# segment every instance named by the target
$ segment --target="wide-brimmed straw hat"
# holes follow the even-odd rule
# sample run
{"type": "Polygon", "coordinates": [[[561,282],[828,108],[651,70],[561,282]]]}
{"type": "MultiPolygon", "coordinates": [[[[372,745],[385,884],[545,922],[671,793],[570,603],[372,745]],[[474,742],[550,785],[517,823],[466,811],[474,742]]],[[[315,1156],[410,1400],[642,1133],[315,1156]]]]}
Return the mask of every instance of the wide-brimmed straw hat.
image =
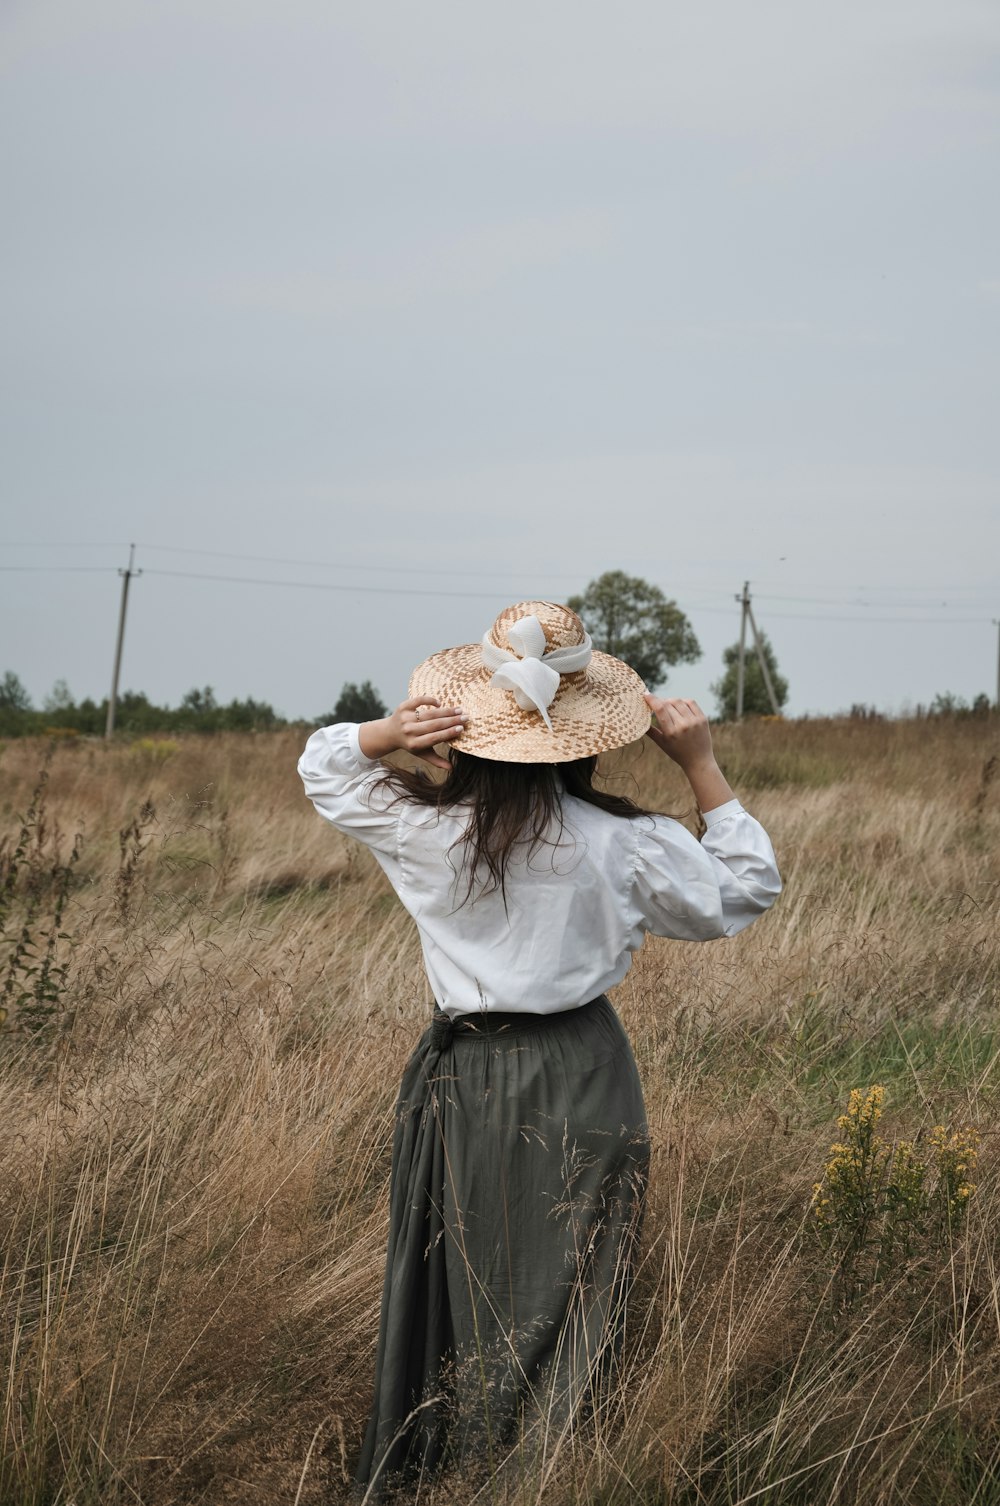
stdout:
{"type": "Polygon", "coordinates": [[[594,755],[632,742],[649,730],[651,718],[640,676],[621,660],[595,650],[580,618],[568,607],[544,601],[523,601],[503,610],[480,642],[458,646],[433,654],[414,670],[409,681],[409,695],[436,697],[443,706],[461,707],[466,714],[465,731],[449,742],[462,751],[479,757],[512,762],[561,762],[594,755]]]}

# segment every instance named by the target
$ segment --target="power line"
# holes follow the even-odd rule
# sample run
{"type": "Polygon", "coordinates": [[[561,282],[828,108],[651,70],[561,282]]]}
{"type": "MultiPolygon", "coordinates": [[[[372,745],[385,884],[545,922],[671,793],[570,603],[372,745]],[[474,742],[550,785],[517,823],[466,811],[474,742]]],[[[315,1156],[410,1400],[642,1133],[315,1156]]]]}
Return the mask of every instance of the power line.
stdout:
{"type": "Polygon", "coordinates": [[[0,541],[0,548],[13,548],[17,547],[36,548],[115,548],[128,547],[127,543],[122,541],[65,541],[45,540],[43,541],[0,541]]]}
{"type": "MultiPolygon", "coordinates": [[[[138,542],[136,547],[142,550],[279,565],[303,566],[312,568],[385,574],[414,574],[425,577],[429,574],[504,580],[510,580],[516,572],[512,569],[502,573],[465,569],[394,565],[385,563],[374,565],[345,561],[328,561],[300,558],[292,558],[203,549],[186,546],[170,546],[138,542]]],[[[556,574],[543,571],[528,571],[528,577],[552,580],[579,581],[579,574],[556,574]]],[[[82,545],[47,542],[36,544],[0,543],[0,548],[18,547],[55,548],[86,547],[82,545]]],[[[3,566],[2,569],[41,569],[46,567],[16,566],[3,566]]],[[[118,545],[106,544],[93,547],[123,547],[118,545]]],[[[708,591],[713,588],[694,588],[708,591]]]]}
{"type": "MultiPolygon", "coordinates": [[[[374,565],[342,560],[334,561],[273,556],[146,543],[135,547],[158,552],[261,563],[379,574],[414,574],[425,578],[429,575],[502,580],[512,580],[516,574],[513,569],[500,573],[459,568],[395,565],[383,563],[374,565]]],[[[795,596],[758,590],[756,599],[791,603],[854,606],[865,609],[870,605],[891,610],[928,609],[928,601],[900,602],[856,601],[840,596],[815,595],[795,596]]],[[[951,604],[940,600],[942,592],[978,595],[985,600],[990,592],[962,584],[927,588],[926,595],[935,597],[942,611],[951,604]]],[[[118,544],[12,541],[0,547],[62,548],[83,547],[125,547],[118,544]]],[[[870,597],[901,592],[917,595],[922,588],[910,586],[880,586],[874,589],[860,585],[849,588],[870,597]]],[[[542,571],[517,572],[520,579],[525,577],[550,581],[578,581],[586,571],[566,574],[542,571]]],[[[690,585],[683,588],[683,595],[704,594],[725,597],[729,592],[717,587],[690,585]]],[[[58,569],[68,571],[117,567],[5,566],[0,569],[6,571],[58,569]]],[[[242,579],[222,576],[217,579],[242,579]]]]}
{"type": "MultiPolygon", "coordinates": [[[[394,573],[415,574],[425,577],[429,574],[508,580],[514,575],[513,569],[502,573],[476,570],[382,564],[372,565],[343,561],[319,561],[314,559],[286,558],[241,554],[228,552],[146,544],[139,547],[160,552],[192,554],[213,557],[257,562],[370,573],[394,573]]],[[[526,572],[535,578],[554,580],[579,580],[579,575],[557,575],[542,571],[526,572]]]]}
{"type": "Polygon", "coordinates": [[[18,566],[0,565],[0,571],[9,572],[40,573],[63,573],[67,572],[88,573],[106,573],[115,571],[117,567],[111,566],[93,566],[89,567],[77,566],[18,566]]]}
{"type": "MultiPolygon", "coordinates": [[[[381,574],[414,574],[425,578],[429,575],[504,580],[531,578],[549,581],[569,581],[578,582],[585,571],[564,574],[542,570],[528,571],[509,569],[503,572],[491,572],[460,568],[432,566],[407,566],[382,563],[374,565],[345,561],[326,561],[311,559],[276,557],[272,555],[262,556],[225,551],[205,550],[183,546],[141,544],[136,547],[159,552],[190,554],[201,556],[263,563],[381,574]]],[[[722,596],[720,588],[704,586],[688,586],[685,594],[702,593],[722,596]]]]}
{"type": "MultiPolygon", "coordinates": [[[[394,573],[415,574],[425,578],[429,575],[472,577],[484,579],[509,580],[515,575],[513,570],[502,573],[429,567],[359,564],[355,563],[282,558],[160,545],[142,545],[141,547],[159,552],[183,553],[272,564],[306,565],[318,568],[375,573],[394,573]]],[[[808,604],[815,602],[831,605],[867,607],[868,603],[847,600],[842,597],[788,596],[758,591],[758,599],[808,604]]],[[[578,581],[582,572],[568,576],[539,570],[527,573],[529,577],[548,581],[567,580],[578,581]]],[[[695,594],[724,595],[717,587],[686,586],[682,594],[689,596],[695,594]]],[[[871,604],[892,609],[897,604],[876,602],[871,604]]],[[[912,609],[927,608],[927,602],[915,602],[912,609]]],[[[910,604],[899,603],[899,608],[905,610],[910,604]]]]}
{"type": "MultiPolygon", "coordinates": [[[[178,571],[153,567],[143,573],[173,578],[333,592],[485,600],[503,594],[499,592],[442,590],[397,585],[379,586],[226,575],[215,573],[178,571]]],[[[986,617],[906,616],[871,616],[865,604],[840,603],[830,600],[828,604],[856,605],[858,616],[823,612],[805,613],[774,611],[768,613],[771,619],[819,622],[897,624],[979,625],[992,620],[986,617]]],[[[122,573],[114,566],[0,566],[0,571],[15,573],[122,573]]],[[[697,614],[730,615],[731,608],[699,604],[692,610],[697,614]]],[[[758,599],[808,602],[819,598],[772,597],[760,592],[758,599]]],[[[918,607],[900,604],[897,611],[910,613],[918,607]]],[[[415,571],[423,576],[429,572],[415,571]]]]}
{"type": "MultiPolygon", "coordinates": [[[[979,625],[990,620],[985,617],[952,618],[932,616],[905,616],[895,617],[845,616],[837,614],[821,613],[810,614],[768,611],[768,620],[777,618],[801,621],[825,621],[866,625],[873,623],[895,624],[900,625],[928,623],[943,627],[953,625],[979,625]]],[[[698,608],[699,611],[720,612],[722,608],[698,608]]],[[[767,599],[763,594],[758,598],[763,600],[767,599]]]]}
{"type": "MultiPolygon", "coordinates": [[[[860,608],[875,607],[890,608],[896,610],[914,610],[927,609],[935,605],[940,609],[950,608],[953,604],[939,598],[935,601],[885,602],[874,600],[860,600],[812,594],[808,596],[791,596],[765,592],[758,592],[755,599],[806,604],[816,603],[826,605],[855,606],[860,608]]],[[[986,591],[979,593],[983,600],[994,598],[986,591]]],[[[968,608],[970,602],[964,601],[953,605],[968,608]]]]}
{"type": "MultiPolygon", "coordinates": [[[[180,546],[137,544],[137,548],[162,552],[283,565],[304,566],[319,569],[385,574],[414,574],[425,578],[430,575],[511,581],[515,575],[514,568],[502,573],[464,569],[449,569],[433,566],[401,566],[386,564],[372,565],[340,561],[320,561],[313,559],[289,558],[197,549],[180,546]]],[[[564,575],[542,571],[519,571],[517,576],[550,581],[579,581],[582,572],[564,575]]],[[[5,566],[0,569],[9,571],[78,570],[117,567],[5,566]]],[[[723,595],[717,587],[688,586],[685,594],[723,595]]],[[[242,577],[223,577],[218,579],[242,579],[242,577]]],[[[151,570],[147,573],[171,573],[151,570]]],[[[13,546],[0,544],[0,548],[13,546]]],[[[54,545],[51,547],[74,547],[54,545]]]]}
{"type": "Polygon", "coordinates": [[[319,582],[310,582],[189,572],[151,568],[146,570],[145,574],[187,579],[246,584],[291,587],[298,589],[397,596],[402,594],[435,597],[457,597],[483,600],[487,593],[480,591],[461,592],[434,590],[404,586],[391,586],[381,587],[319,582]]]}
{"type": "MultiPolygon", "coordinates": [[[[292,587],[296,589],[386,595],[415,595],[442,598],[446,597],[485,599],[487,592],[456,592],[401,586],[381,587],[319,582],[310,582],[177,571],[152,568],[145,571],[146,575],[158,575],[176,578],[247,584],[292,587]]],[[[875,622],[906,624],[923,622],[944,625],[951,623],[974,624],[990,620],[985,618],[943,619],[936,617],[900,617],[896,618],[846,617],[834,614],[816,613],[812,614],[776,612],[769,616],[802,621],[829,621],[865,624],[875,622]]],[[[699,606],[696,612],[731,615],[731,608],[699,606]]]]}

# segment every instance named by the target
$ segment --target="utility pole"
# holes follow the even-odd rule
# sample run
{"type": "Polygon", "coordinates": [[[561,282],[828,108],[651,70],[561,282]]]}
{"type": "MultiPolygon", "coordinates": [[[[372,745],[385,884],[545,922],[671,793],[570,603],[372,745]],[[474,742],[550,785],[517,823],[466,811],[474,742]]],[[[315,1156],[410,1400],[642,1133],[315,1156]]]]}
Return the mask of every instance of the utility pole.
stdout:
{"type": "Polygon", "coordinates": [[[741,721],[743,716],[745,677],[745,646],[747,615],[750,607],[749,582],[745,581],[742,595],[735,598],[741,605],[741,620],[738,659],[736,709],[736,721],[741,721]]]}
{"type": "Polygon", "coordinates": [[[996,708],[1000,712],[1000,619],[992,619],[993,623],[998,629],[998,646],[997,669],[997,685],[996,708]]]}
{"type": "Polygon", "coordinates": [[[781,715],[760,637],[748,598],[746,605],[746,612],[749,618],[754,640],[757,658],[774,715],[779,716],[781,715]]]}
{"type": "Polygon", "coordinates": [[[118,571],[122,578],[122,590],[112,684],[106,724],[105,739],[110,740],[113,734],[126,615],[129,582],[133,575],[141,575],[141,570],[133,570],[135,547],[134,542],[130,547],[130,556],[128,569],[118,571]]]}

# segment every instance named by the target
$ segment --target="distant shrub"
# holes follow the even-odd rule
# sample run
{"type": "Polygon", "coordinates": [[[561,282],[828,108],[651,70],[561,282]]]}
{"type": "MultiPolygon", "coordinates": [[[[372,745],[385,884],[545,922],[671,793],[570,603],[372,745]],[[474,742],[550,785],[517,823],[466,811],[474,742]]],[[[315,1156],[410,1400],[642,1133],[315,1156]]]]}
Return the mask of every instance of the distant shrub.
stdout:
{"type": "Polygon", "coordinates": [[[879,712],[875,706],[864,703],[852,703],[848,714],[852,720],[879,721],[885,720],[884,714],[879,712]]]}
{"type": "Polygon", "coordinates": [[[158,763],[164,762],[180,750],[180,744],[173,739],[158,739],[150,737],[144,737],[135,740],[131,745],[129,750],[130,756],[158,763]]]}
{"type": "Polygon", "coordinates": [[[984,718],[990,716],[993,709],[991,701],[985,693],[981,692],[969,703],[962,697],[950,692],[942,692],[935,696],[926,714],[933,718],[944,718],[971,717],[984,718]]]}

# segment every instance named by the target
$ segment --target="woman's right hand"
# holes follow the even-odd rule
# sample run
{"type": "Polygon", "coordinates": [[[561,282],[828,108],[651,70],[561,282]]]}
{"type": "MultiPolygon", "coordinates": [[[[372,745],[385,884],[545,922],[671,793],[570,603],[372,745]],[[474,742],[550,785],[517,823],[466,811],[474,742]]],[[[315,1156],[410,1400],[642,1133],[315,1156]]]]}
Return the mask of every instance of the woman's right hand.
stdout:
{"type": "Polygon", "coordinates": [[[464,732],[464,713],[461,708],[443,707],[437,699],[430,697],[415,697],[403,701],[388,718],[362,723],[359,733],[360,750],[369,758],[382,758],[395,751],[404,750],[437,767],[450,768],[449,761],[434,752],[434,745],[452,741],[464,732]]]}

